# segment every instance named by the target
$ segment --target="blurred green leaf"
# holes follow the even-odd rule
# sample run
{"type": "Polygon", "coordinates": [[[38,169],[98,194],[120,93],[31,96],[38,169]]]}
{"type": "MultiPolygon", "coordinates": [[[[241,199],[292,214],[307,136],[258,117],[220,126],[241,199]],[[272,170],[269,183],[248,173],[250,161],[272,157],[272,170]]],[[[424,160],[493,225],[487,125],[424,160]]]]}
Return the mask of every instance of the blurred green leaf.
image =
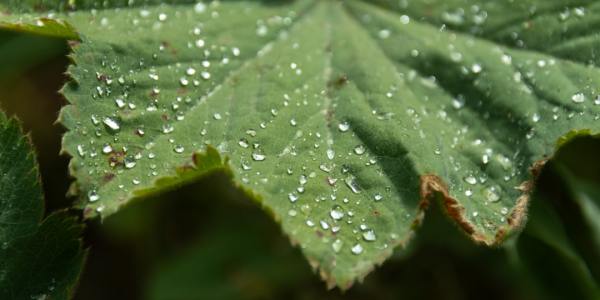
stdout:
{"type": "Polygon", "coordinates": [[[588,163],[596,160],[600,142],[600,137],[575,137],[567,141],[552,159],[547,163],[538,183],[542,184],[536,191],[535,196],[531,204],[528,225],[515,243],[510,245],[509,249],[516,263],[524,272],[529,273],[531,282],[546,299],[563,299],[567,298],[588,299],[600,299],[600,228],[597,223],[600,218],[600,165],[588,163]]]}
{"type": "Polygon", "coordinates": [[[85,254],[79,239],[82,229],[81,224],[73,217],[64,212],[55,213],[42,220],[44,211],[42,194],[40,186],[37,164],[28,139],[22,134],[16,121],[8,118],[0,111],[0,299],[68,299],[72,293],[83,264],[85,254]]]}

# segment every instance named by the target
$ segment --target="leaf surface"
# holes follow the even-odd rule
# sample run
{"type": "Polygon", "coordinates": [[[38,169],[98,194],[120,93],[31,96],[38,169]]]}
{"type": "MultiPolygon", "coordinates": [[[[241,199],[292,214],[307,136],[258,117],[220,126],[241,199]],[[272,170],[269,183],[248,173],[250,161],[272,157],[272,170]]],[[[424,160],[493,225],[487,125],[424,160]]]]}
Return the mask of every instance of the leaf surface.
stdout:
{"type": "Polygon", "coordinates": [[[21,132],[16,121],[6,118],[0,111],[0,285],[0,299],[68,299],[72,293],[83,264],[84,254],[79,238],[82,228],[75,218],[63,212],[54,213],[42,220],[44,211],[43,200],[36,161],[29,142],[21,132]]]}
{"type": "Polygon", "coordinates": [[[593,49],[600,39],[593,32],[598,5],[590,1],[531,1],[515,4],[511,1],[400,1],[400,5],[391,2],[327,1],[259,2],[245,1],[166,5],[112,3],[91,11],[85,2],[79,11],[56,15],[78,30],[81,42],[73,51],[74,65],[68,70],[75,81],[62,90],[71,104],[62,111],[60,121],[70,130],[64,137],[64,150],[74,156],[70,164],[88,216],[109,216],[131,200],[194,180],[209,171],[229,166],[239,184],[269,211],[331,286],[348,287],[388,257],[395,246],[407,243],[432,195],[441,193],[446,211],[475,241],[490,245],[499,243],[524,222],[532,177],[529,168],[554,152],[557,140],[571,130],[584,128],[597,132],[600,126],[599,71],[593,49]]]}

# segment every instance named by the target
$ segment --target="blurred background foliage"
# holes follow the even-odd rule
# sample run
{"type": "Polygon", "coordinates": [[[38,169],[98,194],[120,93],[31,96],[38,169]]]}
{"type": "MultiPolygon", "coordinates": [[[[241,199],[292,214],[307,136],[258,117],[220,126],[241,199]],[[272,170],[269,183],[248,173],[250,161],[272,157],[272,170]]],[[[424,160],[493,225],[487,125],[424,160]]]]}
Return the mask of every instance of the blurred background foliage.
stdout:
{"type": "MultiPolygon", "coordinates": [[[[568,142],[542,172],[530,208],[528,224],[522,233],[499,248],[488,248],[476,245],[443,215],[436,205],[430,207],[424,223],[407,249],[396,251],[396,255],[347,292],[328,291],[296,248],[292,246],[271,218],[233,186],[228,174],[216,173],[193,185],[180,190],[135,203],[112,218],[88,222],[83,239],[90,252],[75,298],[84,299],[406,299],[600,299],[600,162],[600,138],[580,137],[568,142]]],[[[0,32],[0,108],[24,121],[26,130],[31,132],[38,153],[49,212],[69,206],[73,200],[64,197],[72,180],[68,175],[68,157],[59,155],[62,126],[55,124],[60,108],[67,103],[57,91],[68,78],[64,75],[68,62],[68,45],[62,40],[0,32]]]]}

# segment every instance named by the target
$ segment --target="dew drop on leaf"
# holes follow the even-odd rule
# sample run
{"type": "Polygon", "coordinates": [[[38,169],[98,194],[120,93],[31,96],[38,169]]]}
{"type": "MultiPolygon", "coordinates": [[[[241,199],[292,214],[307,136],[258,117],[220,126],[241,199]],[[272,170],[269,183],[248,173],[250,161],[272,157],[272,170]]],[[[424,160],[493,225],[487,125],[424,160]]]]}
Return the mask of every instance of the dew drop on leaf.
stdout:
{"type": "Polygon", "coordinates": [[[339,253],[342,247],[343,243],[343,241],[339,239],[336,239],[332,244],[332,249],[333,249],[335,253],[339,253]]]}
{"type": "Polygon", "coordinates": [[[352,192],[356,194],[360,193],[360,189],[353,176],[350,176],[345,179],[345,182],[347,186],[352,192]]]}
{"type": "Polygon", "coordinates": [[[344,132],[348,131],[350,127],[349,123],[345,122],[341,123],[338,126],[339,131],[344,132]]]}
{"type": "Polygon", "coordinates": [[[93,189],[88,192],[88,199],[90,202],[94,202],[99,200],[101,198],[95,189],[93,189]]]}
{"type": "Polygon", "coordinates": [[[113,131],[119,131],[120,129],[120,125],[117,121],[112,118],[108,117],[105,117],[103,120],[104,125],[108,128],[113,131]]]}
{"type": "Polygon", "coordinates": [[[362,245],[358,244],[356,244],[351,248],[351,252],[356,255],[358,255],[362,253],[363,252],[363,248],[362,245]]]}
{"type": "Polygon", "coordinates": [[[369,230],[363,233],[363,238],[366,242],[367,241],[371,242],[376,240],[376,236],[373,230],[369,230]]]}
{"type": "Polygon", "coordinates": [[[364,154],[366,150],[364,146],[362,145],[357,145],[354,149],[355,154],[360,155],[364,154]]]}
{"type": "Polygon", "coordinates": [[[475,185],[477,183],[477,179],[474,176],[470,175],[466,177],[465,176],[464,181],[467,183],[471,185],[475,185]]]}
{"type": "Polygon", "coordinates": [[[173,150],[175,151],[173,152],[179,153],[183,153],[185,150],[185,148],[181,145],[176,145],[173,150]]]}
{"type": "Polygon", "coordinates": [[[582,93],[575,93],[571,98],[571,100],[575,103],[583,103],[585,100],[585,95],[582,93]]]}
{"type": "Polygon", "coordinates": [[[335,205],[330,212],[330,216],[335,220],[341,220],[344,216],[344,212],[340,206],[339,205],[335,205]]]}
{"type": "Polygon", "coordinates": [[[253,153],[252,154],[252,159],[256,161],[264,161],[266,158],[266,156],[262,154],[255,152],[253,153]]]}

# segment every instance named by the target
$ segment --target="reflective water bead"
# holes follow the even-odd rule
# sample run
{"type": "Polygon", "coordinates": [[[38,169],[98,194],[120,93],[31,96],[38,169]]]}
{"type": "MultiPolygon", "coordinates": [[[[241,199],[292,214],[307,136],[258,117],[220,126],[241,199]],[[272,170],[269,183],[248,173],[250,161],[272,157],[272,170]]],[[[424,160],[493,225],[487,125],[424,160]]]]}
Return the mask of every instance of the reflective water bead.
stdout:
{"type": "Polygon", "coordinates": [[[366,241],[370,241],[368,242],[374,241],[376,240],[376,236],[373,230],[369,230],[363,233],[363,239],[366,241]]]}
{"type": "Polygon", "coordinates": [[[262,154],[255,152],[253,153],[252,154],[252,159],[256,161],[264,161],[266,158],[266,156],[262,154]]]}
{"type": "Polygon", "coordinates": [[[343,244],[342,240],[338,239],[336,239],[332,244],[332,248],[336,253],[340,252],[341,249],[343,244]]]}
{"type": "Polygon", "coordinates": [[[95,189],[93,189],[88,192],[88,199],[90,202],[94,202],[99,200],[100,198],[100,196],[95,189]]]}
{"type": "Polygon", "coordinates": [[[330,212],[330,216],[335,220],[339,220],[343,218],[344,217],[344,213],[342,209],[339,205],[335,205],[330,212]]]}
{"type": "Polygon", "coordinates": [[[366,150],[366,148],[362,145],[357,145],[354,149],[355,154],[360,155],[364,154],[366,150]]]}
{"type": "Polygon", "coordinates": [[[349,123],[345,122],[341,123],[338,126],[339,131],[344,132],[348,131],[350,127],[349,123]]]}
{"type": "Polygon", "coordinates": [[[466,177],[465,176],[464,181],[471,185],[475,185],[477,183],[477,179],[474,176],[470,175],[466,177]]]}
{"type": "Polygon", "coordinates": [[[125,168],[130,169],[134,168],[136,166],[136,162],[133,157],[127,156],[124,161],[124,164],[125,168]]]}
{"type": "Polygon", "coordinates": [[[585,100],[585,95],[582,93],[575,93],[571,98],[571,100],[575,103],[583,103],[585,100]]]}
{"type": "Polygon", "coordinates": [[[186,74],[189,76],[192,76],[196,74],[196,70],[194,68],[190,67],[186,70],[186,74]]]}
{"type": "Polygon", "coordinates": [[[182,145],[176,145],[173,150],[175,151],[173,152],[179,153],[183,153],[185,149],[182,145]]]}
{"type": "Polygon", "coordinates": [[[351,248],[351,252],[356,255],[358,255],[362,253],[363,252],[363,248],[362,245],[358,244],[356,244],[351,248]]]}
{"type": "Polygon", "coordinates": [[[120,130],[120,125],[117,121],[110,117],[106,117],[103,119],[103,123],[110,129],[114,131],[116,131],[120,130]]]}

